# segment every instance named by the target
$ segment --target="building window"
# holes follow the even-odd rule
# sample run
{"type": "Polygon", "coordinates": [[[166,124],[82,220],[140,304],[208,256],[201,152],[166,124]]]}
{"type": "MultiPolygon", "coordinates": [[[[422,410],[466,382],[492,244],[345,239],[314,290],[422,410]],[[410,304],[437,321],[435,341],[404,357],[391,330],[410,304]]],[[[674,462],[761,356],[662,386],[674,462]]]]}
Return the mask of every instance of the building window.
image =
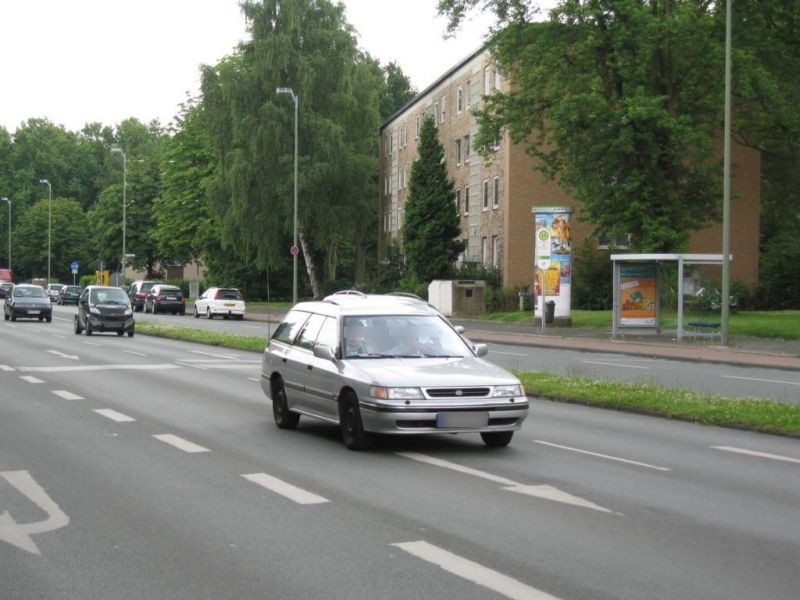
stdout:
{"type": "Polygon", "coordinates": [[[492,267],[496,269],[499,268],[499,236],[495,235],[492,238],[492,267]]]}
{"type": "Polygon", "coordinates": [[[440,123],[445,123],[446,117],[446,97],[441,97],[440,102],[440,112],[439,110],[440,118],[440,123]]]}
{"type": "Polygon", "coordinates": [[[483,203],[482,208],[485,212],[489,207],[489,181],[484,179],[483,184],[483,203]]]}
{"type": "Polygon", "coordinates": [[[468,135],[464,136],[464,163],[469,163],[470,151],[470,137],[471,136],[468,135]]]}
{"type": "Polygon", "coordinates": [[[500,203],[500,177],[494,177],[493,184],[493,208],[498,208],[500,203]]]}
{"type": "Polygon", "coordinates": [[[490,67],[486,66],[484,70],[484,95],[489,95],[491,92],[491,74],[490,67]]]}
{"type": "Polygon", "coordinates": [[[471,80],[467,79],[465,86],[466,90],[466,106],[468,109],[471,105],[471,80]]]}
{"type": "Polygon", "coordinates": [[[416,115],[415,120],[415,139],[418,139],[420,134],[420,115],[416,115]]]}
{"type": "Polygon", "coordinates": [[[390,195],[390,190],[391,192],[390,185],[390,175],[386,175],[385,177],[385,181],[384,192],[386,196],[390,195]]]}
{"type": "Polygon", "coordinates": [[[488,242],[487,237],[481,237],[481,264],[485,266],[487,264],[488,254],[488,242]]]}
{"type": "Polygon", "coordinates": [[[460,215],[461,209],[461,190],[457,188],[455,197],[456,213],[458,215],[460,215]]]}
{"type": "Polygon", "coordinates": [[[460,138],[455,141],[455,158],[456,166],[460,166],[461,163],[462,141],[460,138]]]}
{"type": "Polygon", "coordinates": [[[403,148],[407,146],[407,124],[405,123],[404,122],[401,131],[401,135],[400,148],[403,148]]]}
{"type": "Polygon", "coordinates": [[[467,215],[469,214],[470,204],[470,199],[469,186],[464,187],[464,214],[467,215]]]}
{"type": "Polygon", "coordinates": [[[495,64],[495,86],[494,86],[496,90],[501,91],[502,85],[502,76],[500,71],[495,64]]]}
{"type": "Polygon", "coordinates": [[[463,89],[460,85],[457,89],[457,105],[456,109],[457,111],[457,115],[461,113],[463,109],[463,89]]]}

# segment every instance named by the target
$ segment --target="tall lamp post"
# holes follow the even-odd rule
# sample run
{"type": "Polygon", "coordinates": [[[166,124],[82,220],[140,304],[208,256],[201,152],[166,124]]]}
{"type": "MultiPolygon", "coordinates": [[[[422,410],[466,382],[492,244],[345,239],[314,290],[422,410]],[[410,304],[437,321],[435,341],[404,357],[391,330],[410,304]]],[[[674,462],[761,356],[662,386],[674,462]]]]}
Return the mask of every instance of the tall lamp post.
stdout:
{"type": "Polygon", "coordinates": [[[51,248],[52,202],[52,186],[48,179],[40,179],[38,183],[48,185],[49,195],[48,220],[48,246],[47,269],[47,284],[50,284],[51,270],[51,248]]]}
{"type": "Polygon", "coordinates": [[[298,272],[298,248],[297,244],[298,214],[298,114],[299,96],[294,93],[292,88],[284,87],[280,87],[275,89],[277,94],[287,94],[291,96],[294,103],[294,190],[293,233],[293,246],[291,251],[293,256],[293,304],[297,304],[298,272]]]}
{"type": "Polygon", "coordinates": [[[731,75],[732,61],[731,54],[732,20],[732,0],[727,0],[726,5],[725,69],[724,138],[723,191],[722,257],[721,308],[721,344],[725,346],[729,345],[730,280],[730,205],[731,153],[731,75]]]}
{"type": "Polygon", "coordinates": [[[122,248],[121,271],[121,280],[120,285],[124,285],[126,253],[126,198],[127,180],[126,153],[118,146],[111,146],[111,152],[121,154],[123,159],[123,179],[122,234],[122,248]]]}
{"type": "Polygon", "coordinates": [[[0,201],[8,203],[8,269],[11,270],[11,208],[11,200],[5,197],[1,197],[0,201]]]}

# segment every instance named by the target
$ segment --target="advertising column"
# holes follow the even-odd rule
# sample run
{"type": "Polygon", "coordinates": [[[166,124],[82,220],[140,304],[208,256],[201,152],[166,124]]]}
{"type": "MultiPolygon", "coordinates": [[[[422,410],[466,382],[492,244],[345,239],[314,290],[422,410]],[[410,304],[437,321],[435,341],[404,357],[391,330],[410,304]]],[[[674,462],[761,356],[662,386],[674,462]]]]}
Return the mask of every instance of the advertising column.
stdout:
{"type": "Polygon", "coordinates": [[[534,274],[537,314],[543,318],[545,314],[545,301],[555,303],[554,319],[562,324],[569,324],[571,320],[571,279],[572,263],[571,240],[571,207],[544,206],[531,208],[534,218],[534,233],[536,237],[534,264],[534,274]],[[544,267],[542,272],[544,276],[540,276],[539,267],[544,267]],[[541,288],[544,280],[544,289],[541,288]]]}

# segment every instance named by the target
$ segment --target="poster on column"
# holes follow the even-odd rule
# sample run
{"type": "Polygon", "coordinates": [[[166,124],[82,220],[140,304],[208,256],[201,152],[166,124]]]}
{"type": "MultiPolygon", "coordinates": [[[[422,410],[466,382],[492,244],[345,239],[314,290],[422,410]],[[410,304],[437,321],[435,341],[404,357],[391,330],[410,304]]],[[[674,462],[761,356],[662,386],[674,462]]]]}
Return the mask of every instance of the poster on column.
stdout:
{"type": "MultiPolygon", "coordinates": [[[[549,231],[549,266],[544,273],[544,291],[538,269],[534,269],[535,293],[541,303],[542,290],[547,299],[556,301],[555,315],[559,317],[569,317],[571,313],[570,300],[571,274],[572,268],[571,243],[572,239],[570,217],[571,219],[572,207],[546,206],[532,208],[534,219],[534,232],[549,231]]],[[[548,250],[541,247],[542,235],[537,235],[535,268],[538,263],[539,255],[548,250]]]]}

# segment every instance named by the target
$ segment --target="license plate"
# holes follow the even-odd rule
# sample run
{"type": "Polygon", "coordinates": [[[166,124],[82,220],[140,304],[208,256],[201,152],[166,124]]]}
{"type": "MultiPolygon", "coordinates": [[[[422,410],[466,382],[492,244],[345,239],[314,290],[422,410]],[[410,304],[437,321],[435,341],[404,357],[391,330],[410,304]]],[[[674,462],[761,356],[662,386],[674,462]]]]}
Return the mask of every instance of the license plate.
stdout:
{"type": "Polygon", "coordinates": [[[235,307],[235,304],[233,303],[226,303],[223,305],[227,308],[231,308],[235,307]]]}
{"type": "Polygon", "coordinates": [[[39,315],[41,311],[37,310],[29,310],[28,309],[27,314],[32,315],[39,315]]]}
{"type": "Polygon", "coordinates": [[[436,426],[447,428],[467,428],[486,427],[488,424],[488,412],[445,412],[443,413],[438,413],[436,419],[436,426]]]}
{"type": "Polygon", "coordinates": [[[177,300],[176,299],[176,297],[174,296],[166,296],[166,300],[173,301],[177,300]]]}

